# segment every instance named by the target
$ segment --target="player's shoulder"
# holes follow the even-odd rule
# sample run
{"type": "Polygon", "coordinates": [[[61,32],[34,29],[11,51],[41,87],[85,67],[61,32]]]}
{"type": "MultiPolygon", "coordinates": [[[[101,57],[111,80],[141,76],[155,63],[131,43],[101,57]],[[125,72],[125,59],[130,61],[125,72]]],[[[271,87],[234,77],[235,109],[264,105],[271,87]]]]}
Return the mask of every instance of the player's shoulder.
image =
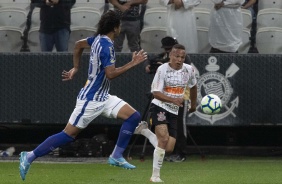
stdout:
{"type": "Polygon", "coordinates": [[[87,40],[89,44],[90,45],[95,44],[95,46],[102,47],[109,47],[113,45],[113,42],[110,40],[111,39],[105,36],[98,35],[96,36],[88,37],[87,40]]]}
{"type": "Polygon", "coordinates": [[[183,66],[188,69],[193,69],[193,68],[190,64],[184,63],[183,62],[183,66]]]}
{"type": "Polygon", "coordinates": [[[99,38],[101,43],[110,44],[112,44],[113,43],[110,38],[104,35],[103,36],[99,36],[101,37],[99,38]]]}
{"type": "Polygon", "coordinates": [[[168,68],[169,64],[167,63],[163,63],[165,64],[161,64],[158,68],[160,70],[166,70],[168,68]]]}
{"type": "Polygon", "coordinates": [[[184,67],[185,67],[188,72],[194,72],[194,69],[192,65],[184,63],[183,66],[184,67]]]}

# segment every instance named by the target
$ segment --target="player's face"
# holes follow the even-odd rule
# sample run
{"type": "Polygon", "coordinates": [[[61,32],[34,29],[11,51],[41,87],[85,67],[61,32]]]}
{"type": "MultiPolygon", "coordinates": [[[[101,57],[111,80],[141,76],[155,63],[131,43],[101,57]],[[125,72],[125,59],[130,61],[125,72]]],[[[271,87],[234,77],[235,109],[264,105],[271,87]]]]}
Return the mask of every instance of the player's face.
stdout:
{"type": "Polygon", "coordinates": [[[121,23],[120,26],[116,28],[115,29],[115,33],[114,31],[115,35],[114,34],[115,37],[119,36],[121,29],[121,23]]]}
{"type": "Polygon", "coordinates": [[[170,53],[169,58],[170,56],[170,65],[173,69],[177,70],[181,69],[185,60],[186,53],[185,50],[179,49],[177,49],[173,48],[170,53]]]}

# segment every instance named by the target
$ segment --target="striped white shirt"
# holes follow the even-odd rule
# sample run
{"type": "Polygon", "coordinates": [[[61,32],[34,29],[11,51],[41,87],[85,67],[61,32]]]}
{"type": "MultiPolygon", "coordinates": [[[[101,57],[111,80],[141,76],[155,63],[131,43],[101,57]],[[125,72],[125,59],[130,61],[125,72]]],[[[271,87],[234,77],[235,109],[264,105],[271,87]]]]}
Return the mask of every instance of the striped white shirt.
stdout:
{"type": "MultiPolygon", "coordinates": [[[[184,98],[184,94],[186,86],[190,88],[192,88],[197,83],[194,70],[191,65],[186,64],[184,63],[181,69],[177,70],[174,69],[169,66],[169,63],[165,63],[158,67],[158,68],[152,83],[151,90],[151,92],[158,91],[159,91],[167,96],[174,98],[184,98]]],[[[155,98],[151,102],[172,113],[177,115],[178,113],[179,107],[173,103],[163,102],[155,98]]]]}
{"type": "Polygon", "coordinates": [[[104,35],[97,35],[99,36],[87,38],[87,43],[91,46],[91,50],[89,63],[88,74],[88,78],[85,85],[79,93],[77,98],[81,100],[94,101],[104,101],[109,98],[110,82],[107,78],[105,74],[105,68],[111,65],[115,64],[116,61],[113,43],[110,38],[104,35]]]}

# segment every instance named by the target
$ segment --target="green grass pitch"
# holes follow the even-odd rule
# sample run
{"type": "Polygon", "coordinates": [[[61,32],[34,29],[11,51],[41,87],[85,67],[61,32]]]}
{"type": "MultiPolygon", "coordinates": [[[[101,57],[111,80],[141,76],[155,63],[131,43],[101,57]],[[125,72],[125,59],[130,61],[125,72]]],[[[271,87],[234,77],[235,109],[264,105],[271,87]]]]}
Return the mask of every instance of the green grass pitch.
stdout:
{"type": "MultiPolygon", "coordinates": [[[[174,184],[282,184],[282,158],[278,157],[268,157],[262,158],[255,157],[207,156],[206,160],[202,160],[197,156],[191,156],[184,162],[180,163],[164,162],[161,172],[161,177],[165,183],[174,184]]],[[[147,158],[143,163],[136,158],[129,162],[137,166],[137,169],[133,170],[127,170],[111,166],[105,163],[50,163],[34,162],[24,182],[20,178],[18,169],[19,161],[10,161],[0,162],[0,184],[115,184],[141,184],[150,183],[149,181],[152,171],[152,158],[147,158]]]]}

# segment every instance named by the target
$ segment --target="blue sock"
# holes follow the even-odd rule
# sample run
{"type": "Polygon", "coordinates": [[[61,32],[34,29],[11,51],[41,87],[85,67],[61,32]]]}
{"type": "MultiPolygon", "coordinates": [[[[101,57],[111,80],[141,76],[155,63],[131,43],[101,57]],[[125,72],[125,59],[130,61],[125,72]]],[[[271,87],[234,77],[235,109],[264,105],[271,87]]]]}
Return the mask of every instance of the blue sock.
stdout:
{"type": "Polygon", "coordinates": [[[124,121],[122,125],[120,130],[118,139],[114,151],[113,149],[112,157],[117,159],[123,156],[124,155],[122,155],[127,146],[134,131],[141,119],[140,113],[136,111],[136,112],[132,114],[129,118],[124,121]]]}
{"type": "Polygon", "coordinates": [[[34,157],[33,155],[29,157],[28,158],[28,162],[31,163],[38,157],[40,157],[45,155],[51,152],[58,147],[66,144],[67,143],[74,141],[74,138],[73,138],[62,131],[62,132],[59,133],[51,136],[49,137],[42,143],[36,148],[33,151],[34,157]]]}

